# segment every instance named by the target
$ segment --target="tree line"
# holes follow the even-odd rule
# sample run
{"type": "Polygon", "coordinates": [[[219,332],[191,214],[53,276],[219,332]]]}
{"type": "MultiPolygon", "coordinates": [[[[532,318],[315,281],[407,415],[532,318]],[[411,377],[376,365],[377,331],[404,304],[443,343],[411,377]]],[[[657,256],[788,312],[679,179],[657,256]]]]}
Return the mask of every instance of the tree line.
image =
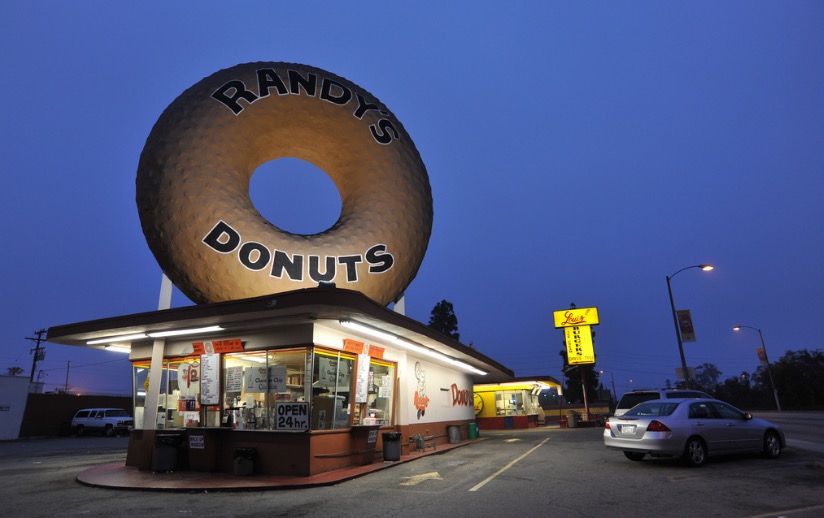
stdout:
{"type": "MultiPolygon", "coordinates": [[[[738,375],[722,380],[722,373],[714,364],[705,363],[696,368],[695,379],[691,380],[693,388],[705,391],[717,398],[745,409],[775,409],[776,405],[770,375],[775,386],[781,408],[785,410],[824,410],[824,351],[802,349],[795,351],[787,351],[778,361],[759,366],[754,373],[743,372],[738,375]]],[[[684,382],[680,381],[675,383],[675,388],[683,388],[684,382]]]]}

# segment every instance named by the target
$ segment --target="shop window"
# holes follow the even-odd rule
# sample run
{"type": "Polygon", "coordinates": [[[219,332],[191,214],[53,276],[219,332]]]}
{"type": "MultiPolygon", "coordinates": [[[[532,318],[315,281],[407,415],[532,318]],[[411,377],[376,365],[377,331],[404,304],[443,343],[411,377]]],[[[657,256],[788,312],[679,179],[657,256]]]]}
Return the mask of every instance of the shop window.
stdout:
{"type": "Polygon", "coordinates": [[[355,424],[368,424],[389,425],[393,424],[393,407],[395,388],[395,364],[371,358],[369,367],[367,402],[357,408],[355,424]]]}
{"type": "Polygon", "coordinates": [[[237,429],[274,430],[276,405],[280,401],[305,402],[310,389],[306,383],[307,362],[310,358],[305,349],[299,350],[250,352],[225,354],[223,359],[224,389],[223,399],[224,409],[220,424],[237,429]]]}
{"type": "Polygon", "coordinates": [[[199,391],[199,358],[187,358],[163,359],[156,423],[154,427],[144,425],[144,421],[146,393],[150,382],[149,378],[150,360],[139,361],[133,362],[133,380],[135,389],[134,400],[134,411],[135,427],[140,428],[173,429],[200,425],[200,409],[197,403],[197,398],[199,391]]]}
{"type": "Polygon", "coordinates": [[[347,428],[351,425],[352,401],[351,395],[355,362],[355,357],[352,355],[315,349],[312,381],[311,386],[311,426],[312,430],[336,429],[347,428]]]}
{"type": "Polygon", "coordinates": [[[524,390],[518,390],[516,391],[500,391],[496,392],[496,414],[499,416],[524,415],[526,414],[526,410],[524,406],[524,390]]]}

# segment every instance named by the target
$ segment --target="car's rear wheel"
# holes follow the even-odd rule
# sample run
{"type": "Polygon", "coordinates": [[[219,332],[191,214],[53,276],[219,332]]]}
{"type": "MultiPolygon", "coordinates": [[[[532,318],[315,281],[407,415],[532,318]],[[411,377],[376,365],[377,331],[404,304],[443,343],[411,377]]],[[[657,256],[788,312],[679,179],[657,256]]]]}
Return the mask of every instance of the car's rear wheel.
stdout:
{"type": "Polygon", "coordinates": [[[773,431],[768,431],[765,435],[764,440],[763,451],[763,455],[768,458],[778,458],[781,453],[781,443],[779,437],[777,433],[773,431]]]}
{"type": "Polygon", "coordinates": [[[116,434],[112,425],[106,425],[105,429],[104,430],[104,435],[108,437],[112,437],[116,434]]]}
{"type": "Polygon", "coordinates": [[[80,436],[84,435],[85,433],[85,427],[82,425],[78,425],[76,431],[77,435],[80,436]]]}
{"type": "Polygon", "coordinates": [[[701,466],[706,462],[707,456],[707,448],[703,441],[698,437],[691,437],[686,444],[683,457],[688,464],[695,467],[701,466]]]}
{"type": "Polygon", "coordinates": [[[641,461],[645,457],[644,453],[625,451],[623,452],[626,458],[632,461],[641,461]]]}

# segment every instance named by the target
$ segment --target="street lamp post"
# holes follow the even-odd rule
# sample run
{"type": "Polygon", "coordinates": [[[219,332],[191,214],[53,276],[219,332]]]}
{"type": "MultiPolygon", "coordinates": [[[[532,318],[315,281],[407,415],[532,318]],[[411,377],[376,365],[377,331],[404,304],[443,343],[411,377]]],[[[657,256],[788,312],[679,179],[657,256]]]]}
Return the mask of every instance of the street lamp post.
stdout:
{"type": "Polygon", "coordinates": [[[745,325],[738,325],[733,327],[733,331],[738,331],[742,328],[748,328],[757,331],[759,335],[766,365],[768,376],[773,393],[777,410],[781,412],[781,409],[778,394],[771,371],[766,348],[763,336],[761,329],[745,325]]]}
{"type": "Polygon", "coordinates": [[[696,265],[685,267],[666,277],[666,279],[673,318],[679,351],[681,364],[685,382],[685,388],[691,389],[688,371],[683,348],[682,339],[678,322],[671,286],[671,279],[679,273],[685,270],[693,268],[699,268],[705,271],[713,270],[713,266],[708,264],[701,265],[696,265]]]}

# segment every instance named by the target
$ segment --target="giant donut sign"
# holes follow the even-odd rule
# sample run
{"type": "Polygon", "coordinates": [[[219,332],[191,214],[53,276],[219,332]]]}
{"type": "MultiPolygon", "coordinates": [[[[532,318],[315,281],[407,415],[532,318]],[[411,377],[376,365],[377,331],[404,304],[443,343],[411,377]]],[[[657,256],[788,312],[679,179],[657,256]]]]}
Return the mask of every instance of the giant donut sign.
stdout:
{"type": "Polygon", "coordinates": [[[423,259],[431,232],[433,212],[429,178],[415,145],[399,121],[377,98],[348,80],[315,67],[279,62],[263,62],[238,65],[218,72],[196,83],[170,104],[153,127],[140,157],[136,183],[137,206],[144,235],[161,268],[183,293],[199,304],[266,295],[333,282],[339,287],[357,290],[385,305],[397,299],[414,278],[423,259]],[[249,194],[250,180],[257,166],[284,157],[302,159],[323,170],[335,184],[342,200],[341,216],[329,230],[313,235],[290,234],[263,218],[253,205],[249,194]]]}

